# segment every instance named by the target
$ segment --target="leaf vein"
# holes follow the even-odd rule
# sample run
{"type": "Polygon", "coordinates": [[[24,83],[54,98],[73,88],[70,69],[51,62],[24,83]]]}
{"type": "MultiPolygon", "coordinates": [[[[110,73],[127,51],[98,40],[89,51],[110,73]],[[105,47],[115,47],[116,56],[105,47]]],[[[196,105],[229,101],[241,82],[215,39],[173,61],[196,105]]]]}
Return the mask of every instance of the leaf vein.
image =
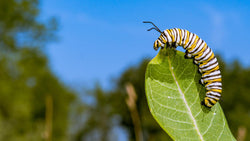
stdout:
{"type": "Polygon", "coordinates": [[[169,57],[168,55],[168,57],[169,67],[172,75],[176,83],[178,89],[180,93],[183,98],[183,100],[185,104],[188,111],[188,113],[191,119],[192,120],[195,127],[195,131],[196,130],[198,135],[199,135],[200,140],[204,141],[202,140],[204,140],[199,130],[195,119],[192,114],[190,107],[188,105],[187,101],[185,99],[184,93],[182,91],[177,81],[174,73],[172,69],[171,68],[171,63],[169,57]]]}
{"type": "MultiPolygon", "coordinates": [[[[207,129],[205,130],[207,131],[203,131],[205,132],[201,135],[205,135],[212,125],[215,115],[214,114],[207,129]]],[[[216,112],[216,108],[215,111],[213,112],[216,112]]]]}
{"type": "Polygon", "coordinates": [[[165,119],[173,121],[178,123],[191,124],[193,123],[182,121],[177,120],[170,118],[169,118],[160,114],[156,112],[156,114],[165,119]]]}

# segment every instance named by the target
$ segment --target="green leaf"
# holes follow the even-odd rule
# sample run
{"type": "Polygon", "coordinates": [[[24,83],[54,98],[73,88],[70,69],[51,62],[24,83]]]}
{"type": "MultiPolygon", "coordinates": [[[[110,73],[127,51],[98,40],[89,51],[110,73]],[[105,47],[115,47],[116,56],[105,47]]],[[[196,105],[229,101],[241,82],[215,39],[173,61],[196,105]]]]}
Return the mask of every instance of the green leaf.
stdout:
{"type": "Polygon", "coordinates": [[[166,132],[175,140],[224,140],[226,141],[235,140],[229,129],[228,125],[223,112],[218,102],[211,109],[204,107],[201,103],[205,96],[205,87],[198,83],[201,75],[198,71],[198,66],[194,64],[192,59],[184,59],[184,53],[173,49],[161,49],[157,56],[148,64],[146,72],[146,94],[150,110],[155,119],[166,132]]]}

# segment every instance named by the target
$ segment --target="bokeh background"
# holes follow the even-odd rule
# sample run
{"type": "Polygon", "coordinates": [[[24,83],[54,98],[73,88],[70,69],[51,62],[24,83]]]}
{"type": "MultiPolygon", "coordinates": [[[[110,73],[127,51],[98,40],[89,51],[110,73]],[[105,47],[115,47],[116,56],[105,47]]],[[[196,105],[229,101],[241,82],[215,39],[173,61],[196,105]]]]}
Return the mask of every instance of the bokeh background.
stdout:
{"type": "Polygon", "coordinates": [[[159,33],[153,31],[149,32],[145,31],[152,26],[141,22],[147,20],[152,21],[162,30],[176,27],[186,29],[199,35],[213,50],[219,59],[223,77],[223,96],[220,102],[232,132],[238,140],[250,140],[250,36],[250,1],[244,1],[161,1],[130,1],[108,0],[104,1],[92,0],[74,0],[70,1],[50,0],[0,0],[0,7],[0,134],[0,140],[13,141],[41,140],[50,141],[62,141],[66,140],[79,141],[129,141],[138,140],[138,134],[141,140],[154,141],[171,140],[168,136],[159,126],[152,117],[147,106],[144,88],[144,76],[147,63],[158,53],[153,50],[153,41],[158,38],[159,33]],[[135,92],[137,96],[137,100],[132,96],[135,92]]]}

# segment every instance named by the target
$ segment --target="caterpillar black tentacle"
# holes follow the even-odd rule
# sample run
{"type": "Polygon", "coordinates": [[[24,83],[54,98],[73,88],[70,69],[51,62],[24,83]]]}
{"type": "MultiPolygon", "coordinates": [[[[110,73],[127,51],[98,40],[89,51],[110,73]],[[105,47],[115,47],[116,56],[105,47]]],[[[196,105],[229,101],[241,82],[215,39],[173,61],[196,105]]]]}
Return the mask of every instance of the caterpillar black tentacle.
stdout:
{"type": "Polygon", "coordinates": [[[197,64],[199,67],[199,71],[202,75],[202,78],[200,79],[200,83],[204,85],[207,91],[206,96],[202,102],[206,107],[210,108],[217,103],[221,96],[222,91],[221,74],[220,70],[219,69],[219,65],[217,59],[211,49],[206,43],[206,42],[199,37],[195,34],[188,31],[188,30],[176,28],[171,29],[167,29],[163,31],[160,30],[154,23],[147,21],[142,23],[151,23],[154,27],[149,29],[148,31],[154,29],[160,33],[162,33],[161,34],[157,40],[155,41],[153,46],[155,50],[158,50],[160,46],[161,47],[174,47],[181,46],[186,50],[185,54],[185,58],[193,58],[194,60],[194,64],[197,64]]]}

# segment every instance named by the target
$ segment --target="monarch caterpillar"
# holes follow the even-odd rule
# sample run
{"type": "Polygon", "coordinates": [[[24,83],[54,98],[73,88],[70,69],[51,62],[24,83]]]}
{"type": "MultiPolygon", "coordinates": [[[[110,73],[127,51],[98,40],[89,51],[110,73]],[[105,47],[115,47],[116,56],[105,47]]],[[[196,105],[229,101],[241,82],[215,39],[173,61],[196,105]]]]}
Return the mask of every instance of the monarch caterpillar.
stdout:
{"type": "Polygon", "coordinates": [[[155,41],[153,46],[156,51],[160,47],[172,47],[176,48],[177,46],[181,46],[186,50],[185,57],[188,58],[194,58],[194,63],[198,65],[199,67],[199,71],[202,75],[202,77],[200,81],[201,84],[205,85],[206,91],[207,89],[206,95],[202,103],[203,104],[207,107],[210,108],[217,103],[221,96],[222,88],[221,77],[221,73],[219,69],[219,65],[217,61],[217,59],[212,51],[205,42],[204,40],[203,40],[195,34],[190,32],[187,30],[177,28],[169,29],[162,31],[153,23],[149,21],[145,21],[142,23],[149,23],[155,26],[147,30],[149,31],[153,29],[154,29],[160,33],[162,33],[161,34],[157,40],[155,41]]]}

